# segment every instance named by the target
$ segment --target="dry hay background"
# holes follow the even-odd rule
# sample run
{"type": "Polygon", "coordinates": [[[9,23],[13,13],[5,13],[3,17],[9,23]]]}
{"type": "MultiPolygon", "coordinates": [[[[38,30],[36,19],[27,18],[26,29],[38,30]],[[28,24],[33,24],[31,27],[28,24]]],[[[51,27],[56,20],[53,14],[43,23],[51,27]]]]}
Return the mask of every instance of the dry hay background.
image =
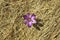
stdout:
{"type": "Polygon", "coordinates": [[[0,0],[0,40],[60,40],[60,0],[0,0]],[[28,12],[36,14],[37,18],[42,19],[44,24],[43,25],[41,28],[39,25],[40,30],[38,30],[32,26],[33,27],[29,28],[23,23],[23,17],[20,17],[24,14],[28,14],[26,13],[28,12]]]}

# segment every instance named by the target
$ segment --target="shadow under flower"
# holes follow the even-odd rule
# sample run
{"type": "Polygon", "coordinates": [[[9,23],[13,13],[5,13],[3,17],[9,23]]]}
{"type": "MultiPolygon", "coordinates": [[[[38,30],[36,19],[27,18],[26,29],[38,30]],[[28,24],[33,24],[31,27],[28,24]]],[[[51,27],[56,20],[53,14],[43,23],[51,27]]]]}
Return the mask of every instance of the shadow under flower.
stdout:
{"type": "Polygon", "coordinates": [[[32,25],[38,30],[40,30],[40,27],[43,27],[44,24],[42,19],[36,19],[37,23],[32,25]]]}

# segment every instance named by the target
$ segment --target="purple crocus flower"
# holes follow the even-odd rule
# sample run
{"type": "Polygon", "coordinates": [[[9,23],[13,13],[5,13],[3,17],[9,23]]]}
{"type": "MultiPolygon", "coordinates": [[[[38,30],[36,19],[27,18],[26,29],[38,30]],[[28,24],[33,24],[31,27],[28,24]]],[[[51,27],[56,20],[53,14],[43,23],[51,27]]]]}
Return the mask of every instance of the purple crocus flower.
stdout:
{"type": "Polygon", "coordinates": [[[36,19],[35,21],[36,15],[28,13],[28,14],[23,16],[24,20],[24,23],[29,27],[30,27],[34,24],[36,23],[36,19]]]}

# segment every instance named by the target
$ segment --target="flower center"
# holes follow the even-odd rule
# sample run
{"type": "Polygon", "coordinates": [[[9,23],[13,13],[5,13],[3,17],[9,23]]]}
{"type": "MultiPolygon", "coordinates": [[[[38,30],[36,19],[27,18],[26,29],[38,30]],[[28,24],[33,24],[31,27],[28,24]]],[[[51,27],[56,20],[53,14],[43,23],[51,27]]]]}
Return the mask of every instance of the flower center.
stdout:
{"type": "Polygon", "coordinates": [[[26,19],[30,22],[31,20],[31,18],[26,19]]]}

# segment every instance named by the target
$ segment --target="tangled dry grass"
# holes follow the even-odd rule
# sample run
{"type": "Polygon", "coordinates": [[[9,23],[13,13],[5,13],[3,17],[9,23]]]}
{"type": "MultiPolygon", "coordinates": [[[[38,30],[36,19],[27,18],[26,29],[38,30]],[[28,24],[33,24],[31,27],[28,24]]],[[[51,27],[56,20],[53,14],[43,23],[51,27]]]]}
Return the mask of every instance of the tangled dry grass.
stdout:
{"type": "Polygon", "coordinates": [[[0,0],[0,40],[60,40],[60,0],[0,0]],[[34,27],[32,25],[32,28],[28,28],[23,22],[23,17],[21,16],[27,13],[28,12],[32,13],[36,14],[36,15],[38,19],[42,19],[44,24],[43,25],[41,28],[39,25],[40,30],[38,30],[34,27]]]}

